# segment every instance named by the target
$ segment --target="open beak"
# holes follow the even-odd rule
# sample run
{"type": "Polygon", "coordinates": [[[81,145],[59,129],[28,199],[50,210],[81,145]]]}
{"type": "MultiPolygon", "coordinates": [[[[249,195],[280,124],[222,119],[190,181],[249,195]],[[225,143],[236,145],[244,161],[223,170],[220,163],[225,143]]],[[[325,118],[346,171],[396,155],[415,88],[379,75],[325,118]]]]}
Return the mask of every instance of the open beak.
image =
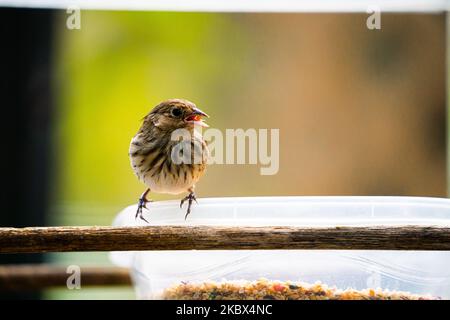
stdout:
{"type": "Polygon", "coordinates": [[[192,123],[194,126],[196,125],[204,127],[208,127],[208,125],[204,122],[203,121],[202,117],[204,117],[208,118],[209,116],[198,108],[193,108],[193,112],[187,116],[184,120],[184,121],[188,123],[192,123]]]}

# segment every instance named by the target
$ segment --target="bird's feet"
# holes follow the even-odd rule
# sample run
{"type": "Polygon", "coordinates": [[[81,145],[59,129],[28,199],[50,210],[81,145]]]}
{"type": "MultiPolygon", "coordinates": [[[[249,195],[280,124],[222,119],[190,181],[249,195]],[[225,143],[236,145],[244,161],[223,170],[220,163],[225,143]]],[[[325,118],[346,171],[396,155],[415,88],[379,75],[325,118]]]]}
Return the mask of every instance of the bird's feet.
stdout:
{"type": "Polygon", "coordinates": [[[135,219],[139,218],[138,217],[142,220],[148,223],[150,223],[144,218],[143,214],[143,210],[144,208],[148,210],[147,206],[146,206],[148,202],[152,202],[152,201],[147,199],[146,196],[148,194],[149,190],[148,190],[142,194],[138,201],[137,211],[136,212],[135,219]]]}
{"type": "Polygon", "coordinates": [[[190,214],[191,210],[191,206],[193,201],[196,201],[194,202],[198,203],[194,192],[190,192],[186,197],[182,199],[180,204],[180,208],[182,208],[183,205],[186,200],[188,200],[188,206],[187,211],[185,217],[185,221],[187,217],[190,214]]]}

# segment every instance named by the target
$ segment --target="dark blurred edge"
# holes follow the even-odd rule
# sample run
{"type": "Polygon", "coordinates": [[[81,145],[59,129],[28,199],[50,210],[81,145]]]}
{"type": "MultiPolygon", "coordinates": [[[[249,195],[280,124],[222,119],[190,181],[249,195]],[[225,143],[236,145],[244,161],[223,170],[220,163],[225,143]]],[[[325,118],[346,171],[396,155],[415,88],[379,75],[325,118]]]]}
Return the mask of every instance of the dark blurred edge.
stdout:
{"type": "MultiPolygon", "coordinates": [[[[0,160],[2,175],[0,187],[1,210],[0,215],[0,226],[42,226],[46,224],[46,216],[49,200],[49,189],[51,161],[51,141],[53,98],[51,94],[52,59],[52,29],[53,11],[47,10],[0,8],[0,35],[1,39],[0,64],[1,123],[0,128],[2,144],[2,150],[0,160]]],[[[38,263],[43,262],[43,255],[18,255],[0,255],[0,264],[38,263]]],[[[0,299],[36,299],[40,297],[40,293],[0,294],[0,299]]]]}

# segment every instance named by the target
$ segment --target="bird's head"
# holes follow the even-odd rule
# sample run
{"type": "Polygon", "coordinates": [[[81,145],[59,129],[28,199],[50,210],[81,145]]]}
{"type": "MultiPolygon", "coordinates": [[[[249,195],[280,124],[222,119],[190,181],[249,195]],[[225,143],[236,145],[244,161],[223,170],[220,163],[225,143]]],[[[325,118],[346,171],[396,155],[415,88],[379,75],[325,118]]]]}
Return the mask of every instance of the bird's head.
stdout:
{"type": "Polygon", "coordinates": [[[170,99],[162,102],[153,109],[144,119],[145,122],[148,122],[161,129],[169,131],[182,128],[191,129],[196,126],[209,127],[203,120],[203,117],[209,117],[206,113],[197,108],[195,104],[187,100],[179,99],[170,99]]]}

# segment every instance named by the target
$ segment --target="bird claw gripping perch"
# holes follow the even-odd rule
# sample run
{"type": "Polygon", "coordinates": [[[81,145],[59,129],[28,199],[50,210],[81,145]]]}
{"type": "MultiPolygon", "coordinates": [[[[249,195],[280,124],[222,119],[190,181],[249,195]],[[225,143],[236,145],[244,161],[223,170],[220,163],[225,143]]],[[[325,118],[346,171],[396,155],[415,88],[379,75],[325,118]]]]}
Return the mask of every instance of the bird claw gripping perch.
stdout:
{"type": "Polygon", "coordinates": [[[144,218],[143,213],[143,208],[148,209],[146,205],[149,202],[151,202],[151,200],[147,200],[146,196],[150,190],[148,188],[141,196],[139,199],[136,213],[135,218],[136,220],[138,217],[142,220],[148,223],[150,223],[144,218]]]}
{"type": "Polygon", "coordinates": [[[191,206],[193,201],[194,201],[198,204],[196,197],[194,192],[190,192],[186,197],[181,200],[180,204],[180,208],[182,208],[183,205],[186,200],[188,200],[188,206],[187,211],[185,216],[185,220],[186,220],[188,215],[190,214],[191,210],[191,206]]]}

